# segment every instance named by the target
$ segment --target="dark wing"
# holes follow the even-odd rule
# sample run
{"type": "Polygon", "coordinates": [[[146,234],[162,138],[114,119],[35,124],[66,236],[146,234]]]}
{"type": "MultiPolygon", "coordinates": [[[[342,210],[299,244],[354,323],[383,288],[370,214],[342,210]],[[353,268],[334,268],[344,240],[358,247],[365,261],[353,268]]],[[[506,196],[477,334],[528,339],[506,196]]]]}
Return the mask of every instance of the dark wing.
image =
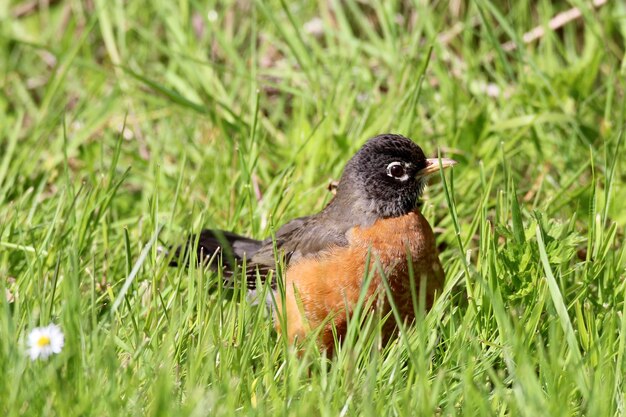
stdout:
{"type": "MultiPolygon", "coordinates": [[[[282,259],[285,265],[304,257],[314,256],[327,249],[334,246],[348,246],[346,235],[349,225],[331,222],[320,216],[298,217],[279,228],[274,237],[259,241],[221,230],[204,230],[198,235],[191,236],[187,244],[176,249],[175,254],[169,264],[173,266],[190,263],[189,250],[194,247],[197,238],[196,260],[200,263],[205,263],[216,255],[221,255],[225,277],[236,277],[244,263],[246,267],[245,271],[247,287],[251,289],[256,288],[257,276],[263,283],[270,271],[277,271],[276,255],[282,259]]],[[[274,281],[271,286],[275,288],[274,281]]]]}
{"type": "Polygon", "coordinates": [[[262,280],[269,272],[277,270],[276,255],[283,258],[285,265],[305,257],[315,256],[328,248],[336,246],[347,246],[348,242],[346,236],[349,226],[343,226],[334,222],[328,222],[317,216],[296,218],[283,226],[276,232],[274,239],[268,238],[263,241],[261,246],[249,260],[246,272],[249,288],[256,287],[257,270],[262,280]]]}

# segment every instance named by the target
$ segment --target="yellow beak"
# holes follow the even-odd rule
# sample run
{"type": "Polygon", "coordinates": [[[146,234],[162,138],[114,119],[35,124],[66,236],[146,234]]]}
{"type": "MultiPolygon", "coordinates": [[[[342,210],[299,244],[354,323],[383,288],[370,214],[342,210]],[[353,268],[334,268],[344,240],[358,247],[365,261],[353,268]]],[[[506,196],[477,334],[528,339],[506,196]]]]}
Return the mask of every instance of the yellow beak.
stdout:
{"type": "Polygon", "coordinates": [[[416,178],[425,177],[431,175],[438,172],[440,168],[443,169],[453,166],[458,163],[454,160],[447,158],[431,158],[426,160],[427,164],[426,167],[417,172],[416,178]]]}

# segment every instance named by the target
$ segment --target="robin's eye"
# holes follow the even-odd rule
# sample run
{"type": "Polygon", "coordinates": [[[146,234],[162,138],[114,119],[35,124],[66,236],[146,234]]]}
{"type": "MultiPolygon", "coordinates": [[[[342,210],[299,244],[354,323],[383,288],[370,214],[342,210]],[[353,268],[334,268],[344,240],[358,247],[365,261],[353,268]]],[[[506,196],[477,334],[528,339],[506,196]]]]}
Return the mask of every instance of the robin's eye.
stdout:
{"type": "Polygon", "coordinates": [[[394,178],[402,180],[406,180],[408,177],[406,173],[404,165],[400,162],[391,162],[387,167],[387,175],[388,175],[394,178]]]}

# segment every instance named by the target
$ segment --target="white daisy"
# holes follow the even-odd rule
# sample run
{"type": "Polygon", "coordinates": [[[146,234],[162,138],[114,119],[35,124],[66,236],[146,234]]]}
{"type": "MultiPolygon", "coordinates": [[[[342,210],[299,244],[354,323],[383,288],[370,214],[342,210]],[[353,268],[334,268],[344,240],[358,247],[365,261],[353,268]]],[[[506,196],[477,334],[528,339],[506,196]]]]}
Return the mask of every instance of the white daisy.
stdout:
{"type": "Polygon", "coordinates": [[[39,358],[45,359],[52,354],[56,354],[60,353],[64,345],[64,336],[59,326],[55,324],[50,324],[49,326],[35,328],[28,334],[28,350],[27,352],[32,360],[39,358]]]}

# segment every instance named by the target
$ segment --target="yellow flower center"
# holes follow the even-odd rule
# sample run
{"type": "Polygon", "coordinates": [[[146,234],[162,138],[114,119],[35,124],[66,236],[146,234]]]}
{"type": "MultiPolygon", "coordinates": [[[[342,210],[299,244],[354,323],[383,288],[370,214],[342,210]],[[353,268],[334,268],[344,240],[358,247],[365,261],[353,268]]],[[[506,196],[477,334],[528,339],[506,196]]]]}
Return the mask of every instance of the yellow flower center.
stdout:
{"type": "Polygon", "coordinates": [[[37,341],[38,348],[39,347],[44,347],[50,345],[50,338],[47,336],[41,336],[37,341]]]}

